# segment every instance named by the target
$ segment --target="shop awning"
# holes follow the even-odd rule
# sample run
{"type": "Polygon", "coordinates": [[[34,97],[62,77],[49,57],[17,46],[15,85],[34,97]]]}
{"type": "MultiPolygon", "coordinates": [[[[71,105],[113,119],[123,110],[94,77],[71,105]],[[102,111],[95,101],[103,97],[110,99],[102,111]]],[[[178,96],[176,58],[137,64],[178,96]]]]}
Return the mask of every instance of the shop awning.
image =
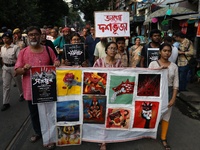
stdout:
{"type": "Polygon", "coordinates": [[[200,18],[200,14],[188,14],[190,15],[177,16],[172,18],[179,20],[184,20],[188,19],[192,20],[199,19],[200,18]]]}
{"type": "MultiPolygon", "coordinates": [[[[154,12],[148,16],[145,20],[143,24],[146,25],[150,22],[151,22],[152,18],[159,17],[164,17],[166,13],[169,8],[167,7],[163,7],[165,8],[162,8],[154,12]]],[[[176,16],[189,14],[196,13],[196,12],[190,9],[189,9],[182,7],[170,7],[170,8],[172,11],[171,16],[177,15],[176,16]]]]}

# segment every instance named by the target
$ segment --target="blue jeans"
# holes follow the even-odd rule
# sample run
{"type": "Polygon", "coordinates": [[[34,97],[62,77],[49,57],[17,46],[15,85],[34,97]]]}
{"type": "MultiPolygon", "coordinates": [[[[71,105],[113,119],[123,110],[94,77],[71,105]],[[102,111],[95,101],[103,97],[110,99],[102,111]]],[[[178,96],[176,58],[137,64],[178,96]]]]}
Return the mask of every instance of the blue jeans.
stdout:
{"type": "Polygon", "coordinates": [[[185,66],[180,66],[178,67],[179,75],[179,91],[181,92],[182,91],[186,91],[187,81],[187,77],[189,69],[189,66],[187,65],[185,66]]]}

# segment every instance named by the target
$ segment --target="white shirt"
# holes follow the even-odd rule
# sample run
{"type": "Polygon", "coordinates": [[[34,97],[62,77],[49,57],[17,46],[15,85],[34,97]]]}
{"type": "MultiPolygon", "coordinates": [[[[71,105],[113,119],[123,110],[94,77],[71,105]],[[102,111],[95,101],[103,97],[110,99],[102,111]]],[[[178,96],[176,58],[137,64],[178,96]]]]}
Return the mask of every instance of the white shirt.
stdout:
{"type": "Polygon", "coordinates": [[[12,44],[7,48],[6,48],[4,44],[1,48],[0,56],[1,56],[4,63],[9,64],[15,64],[15,63],[17,59],[18,53],[19,55],[20,48],[19,46],[12,44]]]}
{"type": "Polygon", "coordinates": [[[176,63],[176,62],[178,55],[178,49],[174,46],[172,46],[172,53],[168,60],[171,62],[176,63]]]}
{"type": "Polygon", "coordinates": [[[106,57],[105,48],[101,42],[101,41],[97,43],[95,47],[94,56],[101,58],[106,57]]]}

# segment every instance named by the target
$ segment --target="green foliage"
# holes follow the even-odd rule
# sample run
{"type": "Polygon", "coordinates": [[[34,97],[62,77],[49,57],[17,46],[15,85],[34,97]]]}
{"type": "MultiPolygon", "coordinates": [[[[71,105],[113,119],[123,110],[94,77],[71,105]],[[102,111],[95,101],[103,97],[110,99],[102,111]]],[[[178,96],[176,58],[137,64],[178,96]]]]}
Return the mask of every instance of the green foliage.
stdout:
{"type": "Polygon", "coordinates": [[[12,29],[17,27],[24,28],[31,25],[36,25],[41,27],[44,25],[54,25],[63,26],[64,24],[63,18],[68,15],[69,8],[67,4],[67,3],[62,0],[12,0],[1,0],[0,3],[0,27],[3,26],[7,26],[7,27],[12,29]]]}
{"type": "Polygon", "coordinates": [[[94,22],[94,11],[102,11],[107,9],[109,5],[109,0],[72,0],[73,7],[75,10],[79,10],[84,14],[84,18],[87,22],[88,21],[94,22]]]}

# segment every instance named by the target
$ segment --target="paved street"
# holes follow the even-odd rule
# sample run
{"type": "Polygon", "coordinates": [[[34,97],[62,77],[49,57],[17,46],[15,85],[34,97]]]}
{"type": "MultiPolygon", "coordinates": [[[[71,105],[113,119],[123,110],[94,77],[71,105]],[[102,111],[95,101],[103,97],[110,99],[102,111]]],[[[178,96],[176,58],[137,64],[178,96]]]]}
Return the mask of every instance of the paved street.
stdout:
{"type": "MultiPolygon", "coordinates": [[[[0,126],[1,130],[0,139],[1,142],[0,147],[1,150],[7,149],[18,150],[45,150],[42,145],[42,140],[39,141],[33,144],[29,142],[29,138],[33,132],[30,121],[28,111],[27,102],[19,102],[17,101],[19,97],[17,93],[17,88],[13,86],[11,93],[11,108],[4,112],[0,112],[0,126]]],[[[194,109],[187,106],[187,104],[184,100],[177,99],[177,103],[173,110],[169,129],[168,134],[168,141],[173,150],[200,150],[200,141],[199,143],[200,135],[200,122],[198,119],[198,115],[194,109]]],[[[163,148],[158,138],[158,140],[150,139],[142,139],[134,141],[127,142],[121,143],[116,143],[108,144],[107,149],[110,150],[162,150],[163,148]]],[[[98,150],[99,148],[98,144],[94,143],[82,142],[82,144],[78,146],[58,147],[55,149],[60,150],[64,149],[77,150],[98,150]]],[[[200,83],[190,84],[190,90],[192,90],[192,87],[195,86],[195,92],[200,95],[200,93],[197,93],[200,89],[200,83]],[[196,88],[199,88],[198,91],[196,88]]],[[[0,96],[2,96],[2,80],[0,76],[0,96]]],[[[160,132],[160,127],[157,134],[159,138],[160,132]]],[[[1,99],[0,103],[2,106],[2,98],[1,99]]]]}

